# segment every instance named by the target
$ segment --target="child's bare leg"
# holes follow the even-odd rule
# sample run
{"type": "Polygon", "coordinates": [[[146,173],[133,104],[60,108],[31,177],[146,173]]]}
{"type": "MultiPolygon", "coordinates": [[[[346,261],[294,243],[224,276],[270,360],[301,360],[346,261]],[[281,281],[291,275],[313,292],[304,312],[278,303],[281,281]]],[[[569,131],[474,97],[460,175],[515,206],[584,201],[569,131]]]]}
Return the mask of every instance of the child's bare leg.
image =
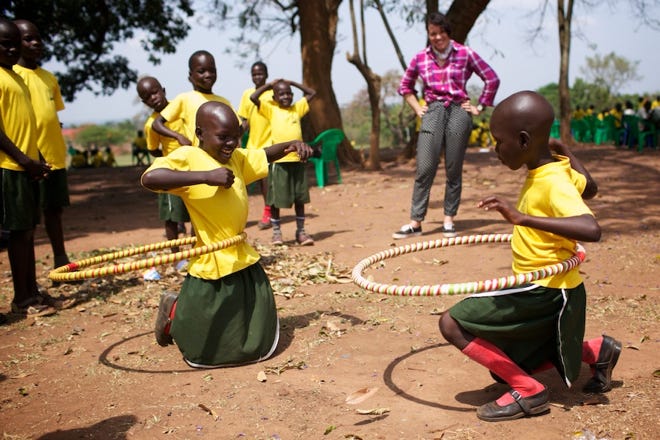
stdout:
{"type": "Polygon", "coordinates": [[[54,257],[54,261],[55,267],[59,267],[69,263],[69,260],[65,250],[62,222],[62,208],[47,208],[43,210],[44,218],[44,225],[51,244],[54,257]]]}
{"type": "MultiPolygon", "coordinates": [[[[179,232],[179,226],[178,222],[167,220],[165,222],[165,232],[167,240],[173,240],[178,238],[179,232]]],[[[179,251],[179,246],[171,247],[171,252],[175,253],[179,251]]]]}
{"type": "Polygon", "coordinates": [[[261,192],[264,202],[264,206],[263,210],[262,217],[258,224],[259,229],[266,229],[271,227],[271,213],[272,207],[266,204],[268,188],[268,179],[266,178],[260,180],[259,183],[261,192]]]}
{"type": "Polygon", "coordinates": [[[35,261],[33,240],[34,234],[34,230],[26,230],[22,231],[11,231],[9,239],[8,252],[12,276],[14,291],[14,298],[12,302],[21,307],[28,305],[34,299],[37,292],[35,261]]]}

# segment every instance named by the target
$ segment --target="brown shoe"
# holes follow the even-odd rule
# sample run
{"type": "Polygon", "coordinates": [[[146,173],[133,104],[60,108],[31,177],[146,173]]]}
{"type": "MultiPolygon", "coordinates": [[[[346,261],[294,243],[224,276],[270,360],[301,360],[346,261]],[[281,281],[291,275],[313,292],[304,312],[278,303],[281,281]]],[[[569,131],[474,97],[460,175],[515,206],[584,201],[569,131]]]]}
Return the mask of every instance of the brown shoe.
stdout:
{"type": "Polygon", "coordinates": [[[282,234],[280,230],[274,230],[272,236],[271,244],[274,245],[282,245],[284,244],[282,234]]]}
{"type": "Polygon", "coordinates": [[[170,315],[173,306],[178,296],[176,293],[167,291],[161,294],[158,312],[155,324],[155,328],[154,332],[157,343],[162,347],[173,344],[173,339],[167,330],[171,322],[170,315]]]}
{"type": "Polygon", "coordinates": [[[594,374],[584,386],[583,391],[587,393],[603,393],[611,390],[611,378],[612,372],[618,361],[622,347],[621,343],[609,336],[603,335],[603,339],[599,353],[598,359],[596,363],[589,366],[595,370],[594,374]]]}
{"type": "Polygon", "coordinates": [[[510,393],[515,401],[507,406],[500,406],[494,401],[481,406],[477,410],[477,417],[482,420],[492,422],[518,419],[519,418],[542,414],[549,410],[549,395],[546,389],[532,396],[524,398],[515,390],[511,390],[510,393]]]}
{"type": "Polygon", "coordinates": [[[313,238],[304,231],[300,231],[296,233],[296,242],[301,246],[310,246],[314,244],[314,242],[313,238]]]}

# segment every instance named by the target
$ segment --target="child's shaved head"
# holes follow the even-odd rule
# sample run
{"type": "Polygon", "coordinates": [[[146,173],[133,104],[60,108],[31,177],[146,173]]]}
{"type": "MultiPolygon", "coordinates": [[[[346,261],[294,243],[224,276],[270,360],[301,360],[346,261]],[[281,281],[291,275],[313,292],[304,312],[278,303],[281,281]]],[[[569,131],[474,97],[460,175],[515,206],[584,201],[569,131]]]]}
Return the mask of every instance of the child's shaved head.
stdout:
{"type": "Polygon", "coordinates": [[[520,91],[508,97],[495,107],[491,120],[491,125],[496,125],[507,131],[513,131],[517,132],[524,131],[542,138],[548,138],[552,124],[554,120],[554,110],[548,101],[541,95],[532,91],[520,91]]]}

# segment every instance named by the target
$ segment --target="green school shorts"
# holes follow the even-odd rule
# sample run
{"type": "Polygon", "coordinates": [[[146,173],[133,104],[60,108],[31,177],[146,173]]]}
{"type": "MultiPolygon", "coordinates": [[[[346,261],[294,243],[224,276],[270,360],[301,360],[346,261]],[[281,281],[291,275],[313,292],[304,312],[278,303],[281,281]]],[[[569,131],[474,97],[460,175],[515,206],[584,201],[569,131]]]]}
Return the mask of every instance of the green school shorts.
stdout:
{"type": "Polygon", "coordinates": [[[57,170],[51,171],[46,179],[39,181],[40,197],[40,204],[42,209],[60,208],[70,206],[70,202],[68,186],[67,173],[66,169],[59,169],[57,170]]]}
{"type": "Polygon", "coordinates": [[[255,362],[269,357],[275,350],[279,337],[279,327],[275,301],[272,289],[266,274],[259,262],[246,268],[217,280],[205,280],[188,275],[184,281],[176,303],[176,311],[171,326],[170,333],[187,363],[193,367],[208,368],[238,365],[255,362]]]}
{"type": "Polygon", "coordinates": [[[190,220],[189,214],[182,199],[178,196],[165,193],[158,193],[158,199],[159,217],[161,221],[184,222],[189,222],[190,220]]]}
{"type": "Polygon", "coordinates": [[[268,191],[266,200],[266,204],[280,208],[290,208],[294,203],[305,204],[310,202],[306,164],[301,162],[287,162],[283,163],[274,163],[270,165],[268,177],[268,191]]]}
{"type": "Polygon", "coordinates": [[[28,176],[27,172],[2,169],[1,181],[2,187],[0,191],[0,219],[3,229],[11,231],[22,231],[34,229],[40,221],[39,194],[39,186],[38,181],[33,180],[28,176]]]}
{"type": "Polygon", "coordinates": [[[527,372],[532,372],[546,361],[552,361],[568,385],[578,377],[581,368],[582,346],[585,328],[586,296],[584,285],[580,285],[572,289],[560,289],[531,285],[472,295],[461,301],[449,309],[450,315],[469,333],[492,343],[501,349],[518,365],[527,372]]]}

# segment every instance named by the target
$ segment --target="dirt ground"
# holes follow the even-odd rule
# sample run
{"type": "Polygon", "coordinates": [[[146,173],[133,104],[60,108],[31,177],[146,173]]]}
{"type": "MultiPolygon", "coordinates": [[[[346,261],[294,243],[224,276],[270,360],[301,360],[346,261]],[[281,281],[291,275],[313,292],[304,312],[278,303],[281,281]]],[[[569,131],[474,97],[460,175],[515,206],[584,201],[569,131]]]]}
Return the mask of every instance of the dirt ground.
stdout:
{"type": "MultiPolygon", "coordinates": [[[[555,371],[538,376],[549,387],[552,406],[548,415],[497,424],[478,421],[474,409],[507,391],[503,385],[494,384],[487,371],[447,344],[437,330],[438,315],[461,296],[399,297],[368,293],[350,282],[350,271],[359,260],[395,245],[390,234],[407,220],[414,171],[411,164],[385,163],[382,173],[342,170],[343,184],[312,188],[307,230],[317,239],[314,247],[295,247],[293,210],[283,210],[283,232],[288,245],[276,250],[269,246],[270,232],[256,228],[262,205],[260,196],[252,195],[247,237],[258,249],[275,288],[281,323],[281,339],[276,354],[265,362],[236,368],[193,371],[185,365],[176,346],[161,348],[154,340],[152,328],[161,290],[178,288],[184,275],[169,266],[160,266],[160,281],[145,281],[140,271],[53,287],[47,277],[54,261],[43,227],[36,234],[39,283],[64,303],[56,315],[13,320],[0,328],[0,430],[6,439],[415,439],[589,438],[604,439],[658,439],[660,367],[659,291],[660,237],[660,152],[648,150],[641,154],[608,146],[587,145],[575,150],[600,184],[600,195],[590,203],[603,228],[603,240],[587,245],[588,258],[581,268],[588,293],[587,339],[605,333],[622,340],[624,349],[614,375],[614,389],[605,395],[585,395],[580,390],[590,375],[587,366],[571,391],[564,387],[555,371]]],[[[72,206],[65,213],[66,248],[73,259],[136,245],[163,241],[164,229],[157,217],[156,196],[137,185],[142,167],[71,171],[72,206]]],[[[510,274],[510,254],[507,243],[428,250],[386,260],[364,272],[380,283],[435,284],[485,279],[510,274]]],[[[475,209],[478,199],[495,192],[516,199],[525,171],[510,172],[492,154],[469,150],[464,173],[464,197],[456,226],[463,235],[511,231],[511,227],[498,214],[475,209]]],[[[424,235],[417,242],[441,237],[443,170],[438,173],[424,235]]],[[[0,312],[8,312],[12,295],[11,276],[6,252],[0,254],[0,312]]]]}

